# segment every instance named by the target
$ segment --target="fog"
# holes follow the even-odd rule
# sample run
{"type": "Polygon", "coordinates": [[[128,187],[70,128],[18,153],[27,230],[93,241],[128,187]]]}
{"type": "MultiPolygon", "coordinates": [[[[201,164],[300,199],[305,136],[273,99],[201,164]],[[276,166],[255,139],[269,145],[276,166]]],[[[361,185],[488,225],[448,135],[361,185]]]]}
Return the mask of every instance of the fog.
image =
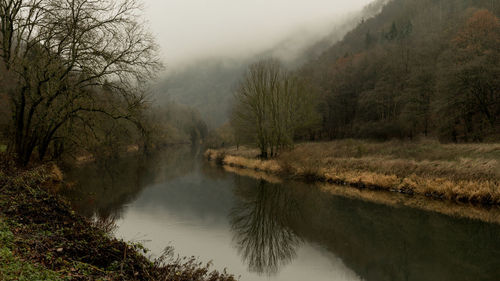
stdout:
{"type": "MultiPolygon", "coordinates": [[[[330,32],[334,23],[339,23],[351,13],[360,9],[372,0],[221,0],[143,0],[145,17],[162,51],[162,57],[169,69],[194,61],[211,57],[248,57],[263,51],[290,37],[304,37],[304,42],[311,42],[324,36],[330,32]]],[[[291,52],[301,48],[296,39],[291,52]]]]}

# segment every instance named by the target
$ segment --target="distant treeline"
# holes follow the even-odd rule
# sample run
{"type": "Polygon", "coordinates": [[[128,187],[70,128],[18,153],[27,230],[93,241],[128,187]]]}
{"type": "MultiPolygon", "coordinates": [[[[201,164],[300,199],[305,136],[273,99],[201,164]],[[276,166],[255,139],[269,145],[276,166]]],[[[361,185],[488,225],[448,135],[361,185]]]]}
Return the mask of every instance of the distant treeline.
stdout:
{"type": "Polygon", "coordinates": [[[177,144],[194,144],[202,142],[207,136],[208,132],[208,128],[206,123],[201,117],[199,112],[193,108],[172,102],[166,102],[149,109],[143,121],[146,125],[148,129],[148,133],[146,137],[147,143],[154,148],[159,148],[177,144]]]}
{"type": "Polygon", "coordinates": [[[482,0],[393,0],[387,4],[377,16],[363,21],[341,41],[330,48],[317,58],[310,61],[299,70],[297,75],[308,80],[318,98],[317,109],[321,116],[321,120],[316,127],[309,128],[309,139],[361,138],[388,139],[394,138],[411,139],[420,136],[433,136],[445,141],[461,142],[500,141],[500,1],[482,0]]]}

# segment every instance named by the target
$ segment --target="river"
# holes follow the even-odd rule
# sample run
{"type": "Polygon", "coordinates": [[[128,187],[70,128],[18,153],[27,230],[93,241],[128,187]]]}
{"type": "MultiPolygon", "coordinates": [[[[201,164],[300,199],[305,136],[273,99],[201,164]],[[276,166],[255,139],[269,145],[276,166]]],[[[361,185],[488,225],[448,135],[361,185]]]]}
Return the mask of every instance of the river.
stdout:
{"type": "Polygon", "coordinates": [[[227,172],[201,159],[201,148],[177,147],[147,158],[130,155],[122,159],[99,161],[70,171],[66,178],[73,186],[64,192],[78,212],[85,216],[114,221],[117,225],[116,236],[130,241],[143,243],[157,257],[168,246],[173,246],[177,255],[195,257],[204,262],[212,261],[213,268],[226,269],[244,281],[277,280],[297,281],[310,280],[318,281],[335,280],[454,280],[500,280],[500,224],[489,223],[396,205],[392,206],[326,193],[318,186],[297,182],[271,182],[227,172]]]}

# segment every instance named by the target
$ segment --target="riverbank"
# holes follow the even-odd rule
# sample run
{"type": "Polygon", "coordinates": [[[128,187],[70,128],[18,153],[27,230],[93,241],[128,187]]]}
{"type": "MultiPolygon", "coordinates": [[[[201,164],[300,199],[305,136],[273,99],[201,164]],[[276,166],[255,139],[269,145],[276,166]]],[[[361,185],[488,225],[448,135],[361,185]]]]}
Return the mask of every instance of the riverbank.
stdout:
{"type": "MultiPolygon", "coordinates": [[[[326,183],[319,183],[314,185],[325,193],[348,198],[385,205],[397,208],[404,207],[408,207],[425,211],[438,213],[458,218],[465,218],[482,221],[488,223],[500,224],[500,205],[492,206],[488,206],[469,204],[457,204],[451,201],[431,200],[422,196],[408,196],[403,194],[356,188],[346,188],[345,186],[326,183]]],[[[275,184],[286,184],[287,180],[282,177],[265,172],[225,165],[223,169],[227,172],[264,181],[275,184]]]]}
{"type": "Polygon", "coordinates": [[[126,243],[113,237],[103,226],[77,215],[64,200],[51,190],[62,184],[62,175],[55,165],[49,164],[23,170],[14,168],[14,163],[4,154],[0,154],[0,280],[177,280],[181,281],[202,280],[236,280],[231,275],[224,273],[210,272],[208,265],[202,264],[191,258],[174,258],[172,253],[153,260],[147,257],[147,250],[139,244],[126,243]]]}
{"type": "Polygon", "coordinates": [[[417,195],[450,201],[475,203],[486,205],[500,205],[500,144],[443,144],[433,141],[407,142],[394,141],[381,143],[356,140],[343,140],[331,142],[298,144],[293,150],[281,153],[276,159],[262,160],[258,158],[259,150],[244,147],[227,149],[209,150],[205,152],[205,157],[223,165],[256,170],[296,179],[329,183],[376,190],[391,191],[411,195],[417,195]]]}

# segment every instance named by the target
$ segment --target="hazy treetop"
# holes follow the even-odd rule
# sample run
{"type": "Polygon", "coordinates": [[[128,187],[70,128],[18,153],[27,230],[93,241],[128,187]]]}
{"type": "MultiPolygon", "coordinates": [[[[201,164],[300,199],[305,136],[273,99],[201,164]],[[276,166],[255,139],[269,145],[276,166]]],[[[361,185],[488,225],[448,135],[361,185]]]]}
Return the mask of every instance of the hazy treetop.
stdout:
{"type": "Polygon", "coordinates": [[[326,33],[332,29],[330,25],[349,13],[360,9],[373,0],[226,0],[143,0],[145,5],[145,15],[162,49],[162,55],[169,66],[179,65],[196,59],[222,55],[232,57],[251,55],[270,47],[294,33],[320,33],[326,33]]]}

